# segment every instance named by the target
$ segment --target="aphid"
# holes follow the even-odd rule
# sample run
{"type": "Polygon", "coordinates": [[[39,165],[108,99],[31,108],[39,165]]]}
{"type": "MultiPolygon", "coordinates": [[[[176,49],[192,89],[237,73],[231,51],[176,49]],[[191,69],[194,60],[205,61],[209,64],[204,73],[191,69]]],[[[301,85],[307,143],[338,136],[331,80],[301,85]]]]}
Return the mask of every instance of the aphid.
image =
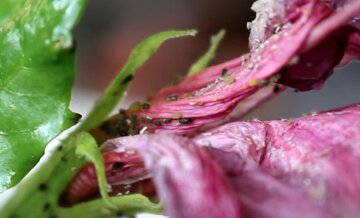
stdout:
{"type": "Polygon", "coordinates": [[[137,101],[135,102],[134,102],[129,106],[128,110],[130,113],[134,113],[140,110],[141,108],[141,103],[137,101]]]}
{"type": "Polygon", "coordinates": [[[227,73],[227,69],[225,68],[223,68],[221,72],[221,77],[224,77],[227,73]]]}
{"type": "Polygon", "coordinates": [[[179,123],[182,124],[188,124],[192,123],[193,120],[190,118],[181,118],[180,120],[179,118],[179,123]]]}
{"type": "Polygon", "coordinates": [[[268,85],[269,85],[270,81],[265,79],[257,81],[257,86],[260,87],[264,87],[268,85]]]}
{"type": "Polygon", "coordinates": [[[298,64],[300,59],[298,55],[296,55],[292,57],[288,63],[288,66],[292,66],[298,64]]]}
{"type": "Polygon", "coordinates": [[[129,121],[130,119],[130,126],[132,127],[136,127],[138,123],[138,119],[137,115],[133,114],[132,116],[131,114],[129,121]]]}
{"type": "Polygon", "coordinates": [[[270,82],[276,83],[277,82],[278,82],[281,77],[281,74],[276,74],[275,76],[271,77],[270,82]]]}
{"type": "Polygon", "coordinates": [[[144,102],[141,104],[141,108],[145,110],[150,109],[150,104],[148,102],[144,102]]]}
{"type": "Polygon", "coordinates": [[[174,101],[178,100],[178,96],[174,94],[170,94],[172,95],[167,96],[167,101],[174,101]]]}
{"type": "Polygon", "coordinates": [[[100,129],[105,132],[109,134],[110,134],[112,133],[112,129],[110,125],[109,121],[105,121],[102,125],[101,123],[100,129]]]}
{"type": "Polygon", "coordinates": [[[200,101],[199,101],[194,104],[197,106],[204,106],[206,104],[204,102],[200,101]]]}
{"type": "Polygon", "coordinates": [[[112,170],[115,171],[120,169],[125,165],[123,163],[119,162],[114,162],[111,167],[112,170]]]}
{"type": "Polygon", "coordinates": [[[223,78],[224,82],[228,85],[232,85],[230,84],[234,83],[235,80],[234,77],[233,77],[230,75],[225,75],[223,78]]]}
{"type": "Polygon", "coordinates": [[[47,202],[43,205],[43,211],[45,211],[49,210],[51,205],[49,204],[51,203],[47,202]]]}
{"type": "Polygon", "coordinates": [[[150,117],[146,117],[144,120],[144,122],[149,124],[153,123],[153,119],[150,117]]]}
{"type": "Polygon", "coordinates": [[[133,77],[133,75],[128,75],[121,83],[121,85],[125,85],[132,81],[133,77]]]}
{"type": "Polygon", "coordinates": [[[152,122],[154,123],[153,124],[157,126],[161,126],[162,124],[160,120],[156,120],[152,122]]]}
{"type": "Polygon", "coordinates": [[[275,93],[279,93],[280,91],[280,86],[279,85],[275,85],[273,91],[275,93]]]}
{"type": "Polygon", "coordinates": [[[166,124],[171,122],[171,119],[169,118],[164,118],[160,121],[163,123],[167,123],[166,124]]]}
{"type": "Polygon", "coordinates": [[[41,183],[38,188],[40,191],[46,191],[48,187],[47,186],[45,183],[41,183]]]}
{"type": "Polygon", "coordinates": [[[187,93],[183,94],[184,99],[185,98],[190,97],[192,97],[196,94],[192,93],[187,93]]]}
{"type": "Polygon", "coordinates": [[[180,119],[182,116],[182,114],[180,113],[174,113],[172,116],[172,118],[176,119],[180,119]]]}

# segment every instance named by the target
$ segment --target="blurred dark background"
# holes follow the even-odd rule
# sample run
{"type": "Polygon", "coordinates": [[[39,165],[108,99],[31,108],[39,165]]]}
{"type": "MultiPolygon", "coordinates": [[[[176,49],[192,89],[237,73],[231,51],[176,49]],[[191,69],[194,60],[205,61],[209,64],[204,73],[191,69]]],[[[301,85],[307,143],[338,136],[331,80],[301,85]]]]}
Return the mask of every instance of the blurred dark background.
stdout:
{"type": "MultiPolygon", "coordinates": [[[[88,6],[82,19],[75,31],[78,49],[78,75],[74,91],[72,109],[83,114],[89,111],[95,100],[106,86],[115,76],[125,62],[131,49],[139,42],[151,34],[164,30],[175,29],[187,29],[194,28],[199,31],[198,36],[171,40],[166,43],[137,73],[126,100],[121,104],[124,106],[134,99],[141,99],[172,81],[177,76],[185,73],[189,67],[207,48],[209,44],[209,37],[223,27],[228,32],[218,51],[214,64],[236,57],[247,51],[247,40],[249,32],[246,28],[246,23],[254,18],[254,14],[250,9],[252,0],[199,0],[195,1],[187,0],[155,0],[151,1],[141,0],[89,0],[88,6]]],[[[360,102],[360,63],[353,63],[344,69],[337,70],[320,91],[314,91],[303,93],[296,93],[290,90],[260,108],[248,116],[248,118],[255,117],[263,119],[283,118],[298,116],[302,114],[327,109],[352,103],[360,102]]]]}

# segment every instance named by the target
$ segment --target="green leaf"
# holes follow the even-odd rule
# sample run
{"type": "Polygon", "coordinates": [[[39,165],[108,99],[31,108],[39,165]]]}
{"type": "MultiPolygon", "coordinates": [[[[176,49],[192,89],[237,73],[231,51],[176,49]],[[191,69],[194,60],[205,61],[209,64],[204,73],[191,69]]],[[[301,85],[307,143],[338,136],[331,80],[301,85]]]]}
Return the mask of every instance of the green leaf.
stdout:
{"type": "Polygon", "coordinates": [[[13,192],[9,198],[1,205],[0,203],[0,218],[11,217],[28,217],[31,213],[31,217],[43,217],[44,215],[43,206],[48,203],[53,208],[57,208],[59,195],[80,168],[84,165],[85,161],[82,157],[78,157],[75,153],[76,146],[83,143],[83,141],[87,139],[83,132],[79,134],[70,136],[69,138],[63,141],[61,145],[52,150],[48,151],[48,156],[45,156],[45,159],[40,161],[38,166],[14,188],[13,192]]]}
{"type": "Polygon", "coordinates": [[[106,180],[105,170],[104,165],[104,161],[99,149],[99,148],[96,142],[92,137],[88,137],[84,134],[84,143],[82,143],[78,145],[76,150],[76,154],[81,155],[88,159],[89,160],[94,164],[97,177],[99,185],[100,193],[106,204],[110,207],[114,207],[114,206],[109,199],[108,190],[107,191],[108,184],[106,180]]]}
{"type": "Polygon", "coordinates": [[[71,30],[78,20],[86,0],[27,0],[23,5],[21,1],[1,0],[0,45],[0,160],[0,192],[17,183],[34,166],[41,156],[47,143],[62,131],[73,124],[74,114],[68,109],[74,76],[75,57],[72,46],[73,42],[71,30]]]}
{"type": "Polygon", "coordinates": [[[210,46],[206,52],[206,53],[201,56],[190,68],[187,74],[187,76],[190,76],[195,74],[201,70],[207,67],[211,60],[215,57],[215,53],[218,48],[218,47],[225,35],[225,30],[221,29],[217,34],[212,36],[210,42],[210,46]]]}
{"type": "Polygon", "coordinates": [[[126,64],[113,81],[108,87],[92,109],[86,119],[82,123],[80,129],[85,131],[90,130],[94,128],[103,122],[111,112],[119,101],[122,98],[130,83],[136,70],[144,64],[150,57],[162,44],[164,42],[169,39],[186,36],[194,36],[197,32],[194,30],[186,30],[184,31],[166,31],[155,34],[149,37],[136,46],[131,53],[126,64]]]}
{"type": "Polygon", "coordinates": [[[1,0],[0,3],[0,25],[8,19],[17,11],[22,7],[25,1],[26,0],[1,0]]]}
{"type": "Polygon", "coordinates": [[[71,208],[59,208],[57,215],[61,218],[76,217],[83,218],[81,217],[92,218],[102,218],[127,217],[133,217],[135,214],[143,212],[155,214],[161,214],[163,209],[160,204],[155,204],[148,199],[144,196],[139,194],[132,194],[119,197],[111,197],[110,199],[112,203],[116,209],[110,208],[106,205],[102,199],[92,201],[85,203],[78,204],[71,208]]]}
{"type": "Polygon", "coordinates": [[[71,135],[71,136],[61,143],[61,145],[49,151],[48,156],[40,162],[43,162],[16,186],[7,201],[0,204],[0,218],[17,217],[33,217],[40,218],[57,217],[61,218],[76,217],[96,218],[113,217],[117,214],[132,215],[139,212],[161,213],[162,208],[159,204],[155,204],[143,195],[137,194],[114,197],[108,198],[112,206],[111,206],[103,199],[96,200],[78,204],[72,207],[67,208],[59,206],[59,199],[63,191],[75,175],[85,163],[83,156],[76,155],[76,152],[83,154],[99,163],[99,158],[94,146],[96,145],[95,141],[90,134],[83,132],[71,135]]]}

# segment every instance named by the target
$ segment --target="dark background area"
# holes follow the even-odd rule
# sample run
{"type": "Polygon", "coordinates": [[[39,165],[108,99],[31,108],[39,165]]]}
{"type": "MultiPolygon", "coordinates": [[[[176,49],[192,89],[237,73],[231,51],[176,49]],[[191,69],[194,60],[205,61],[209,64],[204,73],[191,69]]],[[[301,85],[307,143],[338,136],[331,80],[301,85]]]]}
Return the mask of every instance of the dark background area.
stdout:
{"type": "MultiPolygon", "coordinates": [[[[126,105],[134,99],[143,99],[149,94],[168,84],[178,75],[184,74],[192,63],[207,49],[210,36],[222,28],[226,29],[227,33],[225,38],[218,51],[214,64],[239,56],[247,51],[247,40],[249,32],[246,28],[246,23],[254,18],[254,13],[249,9],[253,1],[247,0],[199,0],[195,1],[185,0],[156,0],[152,1],[140,0],[89,0],[88,6],[82,19],[75,31],[78,49],[78,69],[79,73],[74,91],[72,109],[83,114],[89,110],[96,98],[122,67],[126,60],[131,49],[139,42],[151,34],[164,30],[175,29],[185,29],[196,28],[200,33],[195,37],[176,39],[166,42],[162,48],[138,71],[127,97],[122,105],[126,105]]],[[[320,91],[314,91],[303,93],[296,93],[290,90],[260,108],[248,116],[248,118],[254,117],[265,119],[293,117],[320,110],[324,110],[360,101],[360,63],[353,63],[344,69],[337,70],[320,91]]]]}

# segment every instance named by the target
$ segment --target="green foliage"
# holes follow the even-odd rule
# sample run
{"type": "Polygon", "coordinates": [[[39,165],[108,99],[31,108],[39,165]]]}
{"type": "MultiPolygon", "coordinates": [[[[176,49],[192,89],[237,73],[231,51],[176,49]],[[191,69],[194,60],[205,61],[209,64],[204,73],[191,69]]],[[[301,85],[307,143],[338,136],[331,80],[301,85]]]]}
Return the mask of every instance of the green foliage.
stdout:
{"type": "Polygon", "coordinates": [[[85,162],[83,155],[93,160],[98,164],[103,164],[99,158],[95,141],[90,134],[83,132],[72,135],[68,138],[58,147],[51,151],[47,157],[40,166],[16,186],[11,195],[4,204],[0,205],[0,218],[17,217],[34,217],[39,218],[58,217],[62,217],[66,218],[71,217],[101,218],[106,217],[115,217],[115,215],[120,213],[128,215],[132,215],[138,212],[143,212],[160,213],[162,210],[161,206],[150,201],[146,197],[139,194],[115,197],[107,197],[107,199],[98,199],[93,201],[77,204],[73,207],[65,208],[58,205],[59,197],[71,180],[84,164],[85,162]],[[76,153],[82,153],[78,156],[76,153]]]}
{"type": "Polygon", "coordinates": [[[85,0],[29,0],[25,1],[17,0],[0,0],[0,7],[0,124],[0,192],[20,181],[23,177],[38,161],[42,154],[47,143],[65,129],[73,124],[74,114],[68,109],[74,76],[74,69],[75,57],[72,46],[73,42],[71,30],[76,23],[84,6],[85,0]]]}

